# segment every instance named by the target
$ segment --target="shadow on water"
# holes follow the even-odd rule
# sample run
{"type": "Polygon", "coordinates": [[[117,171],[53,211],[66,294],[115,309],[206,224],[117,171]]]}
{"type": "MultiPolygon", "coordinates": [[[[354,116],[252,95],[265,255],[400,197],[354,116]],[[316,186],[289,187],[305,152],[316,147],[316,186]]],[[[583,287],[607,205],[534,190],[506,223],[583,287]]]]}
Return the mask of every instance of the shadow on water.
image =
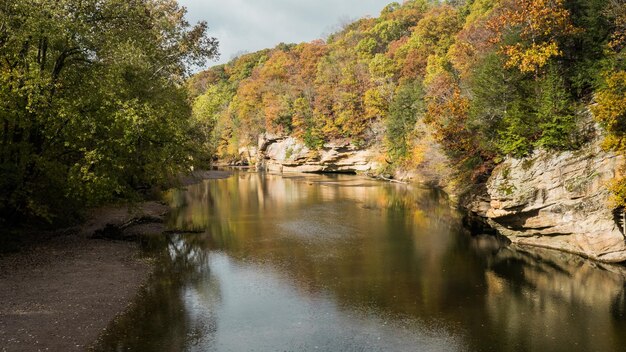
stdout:
{"type": "Polygon", "coordinates": [[[160,255],[156,273],[128,313],[113,323],[95,350],[170,351],[324,350],[329,351],[524,351],[621,350],[626,344],[625,268],[604,266],[564,253],[508,246],[505,240],[490,236],[469,234],[459,214],[450,208],[445,196],[437,191],[376,182],[354,176],[336,175],[281,176],[243,172],[225,180],[212,180],[167,194],[172,210],[169,227],[183,231],[201,231],[201,234],[177,234],[147,239],[146,248],[160,255]]]}

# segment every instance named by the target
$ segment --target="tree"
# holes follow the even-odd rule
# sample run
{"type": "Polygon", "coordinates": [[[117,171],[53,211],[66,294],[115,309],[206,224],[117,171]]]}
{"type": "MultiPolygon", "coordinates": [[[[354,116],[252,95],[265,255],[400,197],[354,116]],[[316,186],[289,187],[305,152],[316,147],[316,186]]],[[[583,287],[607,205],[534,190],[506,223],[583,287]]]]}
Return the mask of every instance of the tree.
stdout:
{"type": "Polygon", "coordinates": [[[452,44],[448,52],[449,57],[455,68],[465,80],[472,75],[474,67],[487,55],[493,52],[493,44],[489,41],[495,34],[488,24],[498,0],[477,0],[476,1],[468,2],[466,6],[467,15],[463,28],[457,33],[454,44],[452,44]]]}
{"type": "Polygon", "coordinates": [[[550,59],[563,55],[559,43],[562,38],[575,33],[580,30],[573,26],[569,10],[564,7],[564,0],[506,0],[501,8],[501,14],[491,20],[490,25],[496,32],[493,42],[500,44],[500,49],[508,58],[506,65],[510,67],[516,67],[523,72],[536,72],[548,64],[550,59]],[[509,43],[511,39],[520,38],[509,43]]]}
{"type": "MultiPolygon", "coordinates": [[[[623,155],[626,151],[626,3],[621,0],[612,0],[605,10],[605,15],[609,21],[612,30],[608,41],[605,46],[605,52],[607,56],[604,60],[604,66],[600,75],[600,85],[595,93],[595,100],[596,104],[591,107],[592,112],[596,120],[602,125],[606,132],[603,148],[615,151],[623,155]]],[[[622,176],[613,180],[609,187],[613,194],[613,206],[618,207],[626,207],[626,177],[622,176]]]]}
{"type": "Polygon", "coordinates": [[[604,87],[596,93],[596,105],[592,107],[595,118],[601,123],[608,133],[605,139],[604,144],[607,149],[626,151],[626,70],[617,70],[604,73],[604,87]]]}
{"type": "Polygon", "coordinates": [[[577,126],[577,117],[575,113],[576,104],[573,100],[566,88],[562,73],[555,67],[549,67],[547,72],[540,82],[539,87],[540,92],[537,103],[537,117],[541,134],[537,142],[538,145],[553,150],[570,150],[575,149],[579,146],[579,142],[577,126]]]}
{"type": "MultiPolygon", "coordinates": [[[[224,116],[230,116],[233,128],[225,133],[234,141],[255,141],[257,133],[264,131],[294,135],[314,149],[333,139],[347,139],[355,142],[384,143],[391,161],[408,166],[409,154],[418,155],[423,144],[416,143],[417,137],[436,141],[463,175],[482,181],[498,161],[508,156],[524,157],[537,148],[561,150],[577,149],[582,143],[578,129],[584,105],[593,100],[595,117],[609,132],[606,144],[621,149],[621,135],[623,83],[626,11],[623,0],[488,0],[446,1],[413,0],[387,5],[378,18],[365,18],[346,24],[326,41],[286,45],[241,57],[223,68],[236,93],[224,116]]],[[[218,69],[195,82],[205,82],[223,73],[218,69]]]]}
{"type": "Polygon", "coordinates": [[[394,99],[389,108],[389,115],[386,121],[386,139],[388,146],[388,153],[394,161],[400,161],[407,157],[411,146],[410,140],[411,134],[420,115],[424,113],[424,92],[421,82],[417,81],[406,81],[398,87],[394,99]]]}
{"type": "Polygon", "coordinates": [[[227,108],[232,98],[232,94],[226,83],[222,82],[210,86],[203,94],[194,100],[192,113],[191,126],[190,131],[194,134],[189,136],[192,141],[198,145],[194,148],[198,150],[196,163],[201,167],[209,164],[217,149],[216,143],[217,139],[214,134],[220,116],[227,108]]]}
{"type": "MultiPolygon", "coordinates": [[[[493,51],[484,56],[484,58],[475,64],[467,80],[467,86],[472,95],[469,112],[470,116],[469,123],[479,136],[478,140],[483,150],[499,150],[501,127],[506,124],[505,118],[512,109],[513,105],[517,104],[529,94],[523,75],[514,69],[504,68],[504,59],[493,51]]],[[[529,113],[528,118],[533,117],[529,113]]],[[[527,121],[527,124],[535,125],[527,121]]]]}
{"type": "Polygon", "coordinates": [[[395,51],[394,57],[398,62],[402,76],[411,79],[424,76],[429,56],[434,55],[444,56],[454,41],[454,36],[460,28],[460,23],[457,10],[447,5],[443,5],[433,8],[426,13],[413,30],[411,35],[405,43],[395,51]]]}
{"type": "Polygon", "coordinates": [[[137,194],[138,190],[160,184],[190,166],[193,150],[185,137],[191,112],[184,83],[189,74],[189,67],[202,64],[217,53],[217,40],[206,35],[207,27],[204,22],[192,27],[184,19],[185,10],[172,0],[62,0],[56,1],[24,0],[0,2],[0,168],[0,218],[15,221],[27,218],[55,222],[80,206],[137,194]]]}

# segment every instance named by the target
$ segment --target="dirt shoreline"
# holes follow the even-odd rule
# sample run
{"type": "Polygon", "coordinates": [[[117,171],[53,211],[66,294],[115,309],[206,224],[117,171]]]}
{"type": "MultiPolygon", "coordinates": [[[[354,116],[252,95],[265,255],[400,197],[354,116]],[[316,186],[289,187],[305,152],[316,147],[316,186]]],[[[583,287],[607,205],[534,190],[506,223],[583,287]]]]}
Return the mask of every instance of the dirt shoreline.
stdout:
{"type": "MultiPolygon", "coordinates": [[[[153,269],[153,260],[141,257],[138,242],[101,239],[92,238],[94,233],[105,228],[109,224],[116,226],[125,225],[124,233],[134,235],[162,234],[165,230],[163,220],[170,207],[157,202],[147,202],[128,206],[110,206],[92,210],[82,225],[51,234],[47,233],[41,235],[42,241],[33,241],[31,245],[17,253],[0,255],[0,352],[37,351],[85,351],[94,343],[115,317],[127,310],[141,287],[148,279],[153,269]],[[149,219],[149,221],[135,221],[140,219],[149,219]]],[[[181,180],[186,185],[206,179],[226,178],[231,174],[223,171],[196,173],[181,180]]]]}

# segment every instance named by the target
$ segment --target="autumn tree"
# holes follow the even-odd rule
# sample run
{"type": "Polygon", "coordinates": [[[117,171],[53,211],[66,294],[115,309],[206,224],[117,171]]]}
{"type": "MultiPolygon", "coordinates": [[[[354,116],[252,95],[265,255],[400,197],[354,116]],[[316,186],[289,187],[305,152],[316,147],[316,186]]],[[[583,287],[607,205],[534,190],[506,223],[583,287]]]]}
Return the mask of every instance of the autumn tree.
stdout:
{"type": "Polygon", "coordinates": [[[613,26],[613,30],[606,47],[606,51],[609,55],[605,61],[605,67],[601,76],[601,87],[597,91],[595,97],[596,103],[592,108],[595,117],[603,126],[607,132],[604,144],[607,149],[626,151],[626,3],[622,1],[613,1],[606,10],[613,26]]]}
{"type": "Polygon", "coordinates": [[[230,139],[244,143],[255,142],[257,133],[268,132],[296,136],[312,148],[321,147],[325,142],[341,139],[358,143],[380,143],[387,147],[390,162],[410,165],[418,134],[433,133],[426,140],[436,140],[462,175],[482,181],[496,163],[509,156],[526,157],[538,148],[569,150],[579,148],[585,141],[579,130],[585,125],[585,105],[591,105],[598,121],[610,132],[606,144],[620,150],[622,113],[619,109],[623,86],[624,8],[622,0],[487,0],[447,1],[412,0],[388,4],[377,18],[363,18],[344,25],[326,39],[297,45],[282,44],[273,49],[245,55],[198,78],[192,84],[206,86],[225,81],[231,85],[233,98],[219,118],[231,118],[230,139]]]}
{"type": "Polygon", "coordinates": [[[501,7],[501,13],[492,19],[490,23],[496,34],[492,41],[499,44],[501,52],[508,58],[505,66],[518,68],[522,72],[537,72],[549,63],[550,59],[563,55],[560,43],[563,37],[574,34],[578,29],[572,25],[570,11],[565,7],[564,0],[506,0],[501,7]],[[520,40],[513,40],[519,36],[520,40]]]}
{"type": "Polygon", "coordinates": [[[216,131],[221,116],[228,107],[232,98],[232,93],[225,82],[219,82],[208,87],[203,94],[195,99],[192,107],[191,132],[192,134],[191,139],[197,143],[197,147],[199,151],[197,161],[199,165],[208,165],[215,154],[218,147],[216,142],[219,140],[214,133],[221,133],[221,130],[216,131]]]}
{"type": "Polygon", "coordinates": [[[474,67],[483,59],[492,52],[494,44],[489,40],[494,37],[495,33],[489,24],[493,13],[496,8],[500,0],[475,0],[467,4],[464,27],[456,34],[455,41],[448,50],[448,55],[450,60],[463,79],[468,79],[474,71],[474,67]]]}
{"type": "Polygon", "coordinates": [[[476,142],[475,136],[469,128],[468,122],[470,107],[470,100],[467,96],[463,95],[457,80],[451,69],[451,64],[446,58],[433,55],[429,59],[426,76],[424,80],[426,108],[425,121],[433,127],[435,131],[434,137],[444,148],[451,160],[463,170],[472,170],[477,164],[476,160],[480,157],[476,142]]]}
{"type": "Polygon", "coordinates": [[[425,76],[429,55],[445,55],[449,47],[453,44],[455,35],[460,28],[460,23],[458,14],[456,9],[446,4],[430,9],[417,24],[410,36],[402,45],[395,50],[394,59],[397,60],[402,76],[412,79],[425,76]]]}
{"type": "Polygon", "coordinates": [[[238,133],[241,137],[240,139],[243,144],[256,141],[258,135],[265,130],[265,121],[264,112],[262,108],[263,91],[262,90],[263,86],[261,81],[256,77],[251,77],[244,80],[240,83],[236,93],[231,103],[231,109],[238,123],[239,127],[238,133]]]}

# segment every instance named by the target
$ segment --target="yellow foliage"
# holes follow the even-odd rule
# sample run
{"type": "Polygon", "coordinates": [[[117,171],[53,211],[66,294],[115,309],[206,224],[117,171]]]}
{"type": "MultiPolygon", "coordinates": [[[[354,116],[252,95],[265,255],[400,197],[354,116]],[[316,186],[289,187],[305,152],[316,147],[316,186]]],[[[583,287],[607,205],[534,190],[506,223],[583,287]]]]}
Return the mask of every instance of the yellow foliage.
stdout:
{"type": "Polygon", "coordinates": [[[526,48],[520,43],[510,46],[505,46],[504,51],[508,58],[506,65],[508,67],[517,67],[522,72],[534,72],[543,67],[548,63],[551,58],[562,55],[557,43],[552,41],[537,44],[533,43],[530,47],[526,48]]]}
{"type": "Polygon", "coordinates": [[[609,185],[608,183],[608,188],[612,194],[609,200],[611,206],[614,207],[626,206],[626,177],[618,177],[610,181],[609,185]]]}
{"type": "Polygon", "coordinates": [[[437,77],[443,74],[447,74],[448,72],[446,68],[447,59],[444,57],[436,55],[430,55],[428,58],[428,62],[426,68],[426,74],[424,78],[424,86],[431,86],[434,82],[437,77]]]}
{"type": "Polygon", "coordinates": [[[416,143],[411,150],[410,158],[412,166],[417,166],[421,164],[425,161],[426,153],[428,150],[428,146],[423,144],[424,143],[416,143]]]}
{"type": "Polygon", "coordinates": [[[551,58],[561,55],[557,40],[558,38],[578,32],[580,29],[573,26],[569,10],[565,9],[564,0],[516,0],[502,3],[503,7],[500,14],[489,21],[489,27],[496,33],[491,42],[501,43],[504,35],[518,32],[523,42],[519,42],[514,45],[504,45],[499,49],[508,57],[507,66],[516,67],[522,72],[529,72],[536,71],[546,65],[551,58]]]}
{"type": "Polygon", "coordinates": [[[494,7],[500,0],[475,0],[472,4],[470,8],[470,12],[466,19],[466,27],[471,24],[479,20],[488,16],[492,11],[494,7]]]}
{"type": "Polygon", "coordinates": [[[431,55],[443,56],[454,42],[455,35],[461,27],[458,14],[456,9],[448,5],[443,5],[430,9],[413,29],[410,37],[406,40],[402,42],[400,46],[394,49],[394,57],[403,76],[412,78],[423,75],[424,68],[427,64],[427,58],[431,55]]]}
{"type": "Polygon", "coordinates": [[[596,94],[596,104],[591,108],[596,120],[602,124],[608,133],[604,141],[604,147],[607,149],[626,151],[626,71],[620,70],[604,74],[606,87],[600,90],[596,94]]]}
{"type": "Polygon", "coordinates": [[[387,115],[388,111],[389,102],[384,98],[378,89],[372,88],[365,92],[365,95],[363,101],[365,106],[365,110],[366,118],[368,119],[383,118],[387,115]]]}

